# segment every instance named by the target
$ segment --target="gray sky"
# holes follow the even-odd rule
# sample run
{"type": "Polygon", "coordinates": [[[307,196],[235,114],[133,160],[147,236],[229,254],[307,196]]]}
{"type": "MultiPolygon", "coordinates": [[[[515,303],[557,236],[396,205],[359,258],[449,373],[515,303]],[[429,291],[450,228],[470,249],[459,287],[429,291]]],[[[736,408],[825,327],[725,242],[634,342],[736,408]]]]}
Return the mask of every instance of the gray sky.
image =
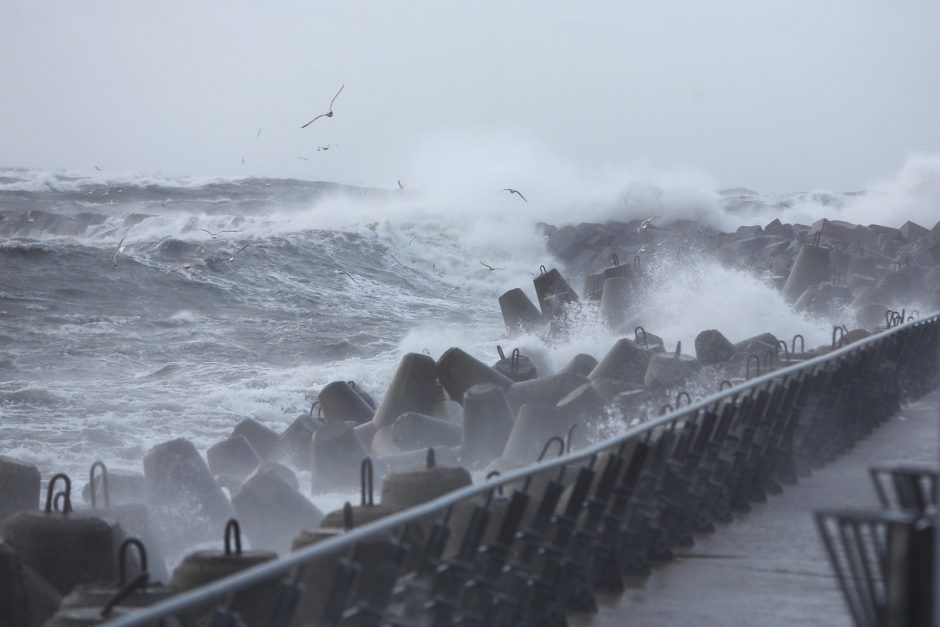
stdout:
{"type": "Polygon", "coordinates": [[[638,166],[652,168],[693,167],[707,174],[720,186],[744,185],[763,190],[856,189],[897,170],[910,152],[940,153],[940,36],[940,4],[934,0],[893,2],[864,0],[732,0],[552,3],[539,0],[461,2],[286,1],[271,3],[241,1],[5,0],[0,21],[0,165],[113,172],[141,171],[200,176],[273,175],[390,185],[411,175],[424,147],[442,135],[475,138],[509,135],[583,168],[638,166]],[[301,131],[300,125],[325,109],[342,83],[347,87],[335,104],[335,115],[301,131]],[[317,145],[340,144],[329,152],[316,153],[317,145]]]}

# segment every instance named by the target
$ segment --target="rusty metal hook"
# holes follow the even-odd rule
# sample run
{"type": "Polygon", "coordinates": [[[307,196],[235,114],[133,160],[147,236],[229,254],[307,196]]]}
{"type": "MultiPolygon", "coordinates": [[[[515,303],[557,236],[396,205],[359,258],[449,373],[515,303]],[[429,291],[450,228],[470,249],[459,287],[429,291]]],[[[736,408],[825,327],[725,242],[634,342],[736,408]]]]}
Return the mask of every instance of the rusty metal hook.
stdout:
{"type": "Polygon", "coordinates": [[[240,526],[237,520],[233,518],[226,523],[224,534],[224,547],[225,555],[232,555],[231,547],[233,538],[234,539],[235,549],[235,554],[239,556],[242,552],[241,536],[240,531],[240,526]]]}
{"type": "Polygon", "coordinates": [[[796,347],[796,340],[799,339],[800,341],[800,349],[799,354],[805,353],[805,342],[804,337],[800,334],[795,334],[791,342],[791,354],[797,354],[796,347]]]}
{"type": "Polygon", "coordinates": [[[557,443],[559,448],[558,457],[561,457],[565,452],[565,442],[561,437],[557,436],[553,436],[546,441],[540,454],[538,458],[539,462],[543,461],[544,458],[547,453],[549,448],[552,443],[557,443]]]}
{"type": "Polygon", "coordinates": [[[784,340],[778,340],[777,345],[778,354],[781,347],[783,348],[784,354],[786,360],[789,360],[790,356],[790,352],[788,346],[784,340]]]}
{"type": "Polygon", "coordinates": [[[845,330],[840,326],[833,326],[832,333],[832,348],[834,349],[843,345],[845,340],[845,330]],[[838,336],[838,342],[836,341],[838,336]]]}
{"type": "Polygon", "coordinates": [[[649,345],[647,333],[645,329],[641,326],[636,326],[634,333],[635,341],[640,342],[639,335],[641,331],[643,335],[643,339],[642,341],[644,345],[647,350],[649,349],[649,345]]]}
{"type": "Polygon", "coordinates": [[[374,506],[374,478],[373,463],[370,457],[362,459],[360,470],[361,506],[374,506]]]}
{"type": "Polygon", "coordinates": [[[690,395],[686,390],[682,390],[677,393],[675,403],[675,407],[677,408],[681,407],[681,401],[684,397],[687,401],[686,405],[692,405],[692,400],[690,395]]]}
{"type": "Polygon", "coordinates": [[[501,361],[505,359],[505,354],[503,349],[500,344],[495,347],[497,348],[497,352],[501,361]]]}
{"type": "Polygon", "coordinates": [[[120,586],[125,585],[127,568],[127,551],[128,547],[133,546],[137,551],[139,561],[142,573],[149,573],[148,562],[146,549],[142,541],[137,538],[129,538],[120,544],[118,552],[118,557],[119,577],[118,582],[120,586]]]}
{"type": "Polygon", "coordinates": [[[61,479],[65,484],[65,500],[62,513],[66,515],[73,511],[71,503],[71,481],[67,474],[61,473],[56,473],[50,480],[47,489],[47,496],[45,508],[45,513],[52,513],[53,509],[53,494],[56,483],[61,479]]]}
{"type": "Polygon", "coordinates": [[[99,460],[91,465],[89,472],[90,500],[92,509],[96,509],[97,505],[96,499],[97,487],[95,482],[96,476],[96,469],[100,468],[101,472],[102,488],[104,500],[104,507],[110,507],[109,480],[109,474],[107,468],[103,462],[99,460]]]}
{"type": "Polygon", "coordinates": [[[541,264],[539,268],[540,272],[539,276],[545,275],[548,272],[546,266],[541,264]]]}
{"type": "Polygon", "coordinates": [[[752,359],[756,364],[756,375],[760,376],[761,368],[760,359],[758,355],[754,353],[750,353],[747,358],[746,365],[745,380],[750,380],[751,365],[752,359]]]}

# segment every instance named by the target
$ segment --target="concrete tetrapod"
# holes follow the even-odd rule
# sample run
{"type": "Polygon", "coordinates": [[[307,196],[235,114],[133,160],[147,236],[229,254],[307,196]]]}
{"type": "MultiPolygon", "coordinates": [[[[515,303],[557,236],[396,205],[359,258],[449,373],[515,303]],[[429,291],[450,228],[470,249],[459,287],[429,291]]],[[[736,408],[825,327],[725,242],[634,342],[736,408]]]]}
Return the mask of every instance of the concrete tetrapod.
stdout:
{"type": "Polygon", "coordinates": [[[542,315],[544,319],[557,319],[563,316],[566,304],[579,301],[578,296],[565,280],[557,269],[545,271],[533,280],[534,285],[542,315]]]}
{"type": "Polygon", "coordinates": [[[311,442],[311,489],[314,494],[334,490],[341,490],[358,485],[358,471],[361,461],[370,455],[348,423],[328,423],[316,431],[311,442]]]}
{"type": "Polygon", "coordinates": [[[210,447],[206,452],[208,467],[214,475],[224,474],[233,476],[242,481],[253,472],[262,462],[261,457],[244,435],[238,435],[219,442],[210,447]]]}
{"type": "Polygon", "coordinates": [[[115,552],[114,539],[111,527],[107,522],[93,516],[77,516],[72,513],[71,500],[71,482],[65,474],[57,474],[49,481],[45,511],[22,511],[6,519],[0,528],[0,534],[8,544],[14,548],[20,562],[37,573],[61,594],[66,594],[79,584],[112,579],[114,575],[115,552]],[[59,480],[65,482],[63,512],[53,511],[53,497],[54,489],[59,480]]]}
{"type": "Polygon", "coordinates": [[[324,386],[317,397],[326,419],[333,422],[340,421],[351,421],[357,424],[361,424],[373,420],[374,412],[363,397],[346,381],[334,381],[324,386]]]}
{"type": "Polygon", "coordinates": [[[389,425],[404,412],[411,411],[430,415],[441,396],[437,383],[437,364],[430,356],[410,352],[403,357],[383,399],[376,412],[372,422],[378,427],[389,425]]]}
{"type": "Polygon", "coordinates": [[[526,403],[533,403],[553,405],[568,393],[579,386],[590,382],[585,376],[570,371],[563,371],[554,375],[540,377],[529,381],[513,384],[507,392],[507,397],[514,412],[518,412],[519,408],[526,403]]]}
{"type": "Polygon", "coordinates": [[[290,548],[291,539],[304,529],[316,527],[323,518],[322,512],[293,486],[273,467],[251,476],[232,497],[232,504],[244,527],[245,533],[251,541],[253,548],[282,553],[290,548]]]}
{"type": "Polygon", "coordinates": [[[0,522],[16,512],[38,509],[40,490],[40,473],[34,465],[23,463],[8,457],[0,456],[0,500],[0,522]]]}
{"type": "Polygon", "coordinates": [[[248,418],[238,423],[233,430],[232,437],[243,436],[249,441],[263,461],[277,461],[279,446],[279,437],[277,433],[256,420],[248,418]]]}
{"type": "Polygon", "coordinates": [[[465,393],[464,404],[465,409],[462,452],[461,457],[464,464],[485,464],[497,458],[501,454],[513,425],[514,415],[505,394],[501,388],[488,382],[484,384],[471,386],[465,393]]]}
{"type": "Polygon", "coordinates": [[[614,276],[604,281],[600,305],[601,314],[608,328],[615,329],[621,326],[626,320],[626,316],[633,283],[632,279],[627,276],[614,276]]]}
{"type": "Polygon", "coordinates": [[[181,438],[154,446],[146,454],[143,461],[147,499],[152,514],[161,533],[161,544],[168,549],[210,539],[212,528],[220,527],[233,513],[230,503],[214,479],[208,467],[191,442],[181,438]]]}
{"type": "Polygon", "coordinates": [[[0,625],[14,627],[22,625],[32,627],[39,627],[55,612],[60,603],[61,597],[60,593],[33,571],[21,563],[13,547],[0,541],[0,625]]]}
{"type": "Polygon", "coordinates": [[[790,303],[794,303],[807,288],[817,286],[830,278],[830,248],[808,244],[804,244],[797,255],[796,259],[783,288],[783,297],[790,303]]]}
{"type": "MultiPolygon", "coordinates": [[[[174,570],[169,586],[182,591],[192,590],[277,557],[276,553],[268,551],[242,551],[239,525],[235,519],[230,519],[225,527],[224,550],[201,550],[188,554],[174,570]]],[[[269,624],[279,588],[279,581],[276,579],[239,592],[231,606],[240,616],[243,622],[250,627],[265,627],[269,624]]],[[[210,601],[203,607],[189,611],[181,617],[184,626],[203,625],[217,602],[210,601]]]]}
{"type": "Polygon", "coordinates": [[[619,380],[631,385],[638,386],[642,384],[644,374],[650,361],[651,353],[645,350],[636,342],[627,338],[623,338],[618,340],[587,377],[592,380],[596,378],[619,380]]]}
{"type": "Polygon", "coordinates": [[[473,357],[461,349],[453,346],[441,356],[437,363],[438,377],[444,389],[452,400],[462,403],[466,391],[472,386],[480,384],[492,384],[505,390],[513,384],[513,380],[507,377],[473,357]]]}
{"type": "Polygon", "coordinates": [[[301,414],[279,435],[279,450],[278,457],[285,460],[299,470],[305,470],[309,468],[309,459],[310,443],[313,435],[320,423],[308,414],[301,414]]]}
{"type": "Polygon", "coordinates": [[[499,297],[499,303],[504,322],[508,332],[512,336],[520,333],[536,331],[543,321],[541,313],[520,288],[515,288],[506,292],[499,297]]]}

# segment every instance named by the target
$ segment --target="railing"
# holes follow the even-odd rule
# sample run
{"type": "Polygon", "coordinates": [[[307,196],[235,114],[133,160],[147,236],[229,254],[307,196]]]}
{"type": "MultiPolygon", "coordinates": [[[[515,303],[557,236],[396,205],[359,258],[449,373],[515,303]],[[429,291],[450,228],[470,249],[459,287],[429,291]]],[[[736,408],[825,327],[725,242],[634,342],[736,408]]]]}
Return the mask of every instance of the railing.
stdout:
{"type": "Polygon", "coordinates": [[[904,400],[916,398],[936,385],[940,347],[940,316],[905,322],[826,354],[766,374],[626,430],[621,435],[577,451],[513,471],[388,516],[111,622],[115,625],[173,624],[173,617],[212,612],[213,625],[240,625],[233,604],[247,591],[268,590],[270,625],[476,624],[480,625],[563,624],[565,612],[595,610],[595,591],[620,591],[624,575],[644,576],[655,561],[669,558],[671,547],[692,543],[694,534],[711,531],[716,521],[725,521],[838,455],[898,410],[904,400]]]}

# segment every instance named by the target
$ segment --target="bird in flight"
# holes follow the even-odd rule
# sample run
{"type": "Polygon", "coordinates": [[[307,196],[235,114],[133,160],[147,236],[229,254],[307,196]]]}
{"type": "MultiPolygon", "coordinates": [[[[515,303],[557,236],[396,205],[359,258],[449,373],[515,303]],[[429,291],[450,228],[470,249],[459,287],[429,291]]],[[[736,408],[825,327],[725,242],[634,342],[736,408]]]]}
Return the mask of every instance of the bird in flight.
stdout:
{"type": "Polygon", "coordinates": [[[257,132],[256,137],[259,141],[260,140],[260,136],[262,129],[263,128],[259,128],[257,132]]]}
{"type": "Polygon", "coordinates": [[[657,219],[660,216],[653,216],[641,222],[639,227],[636,231],[641,233],[645,231],[651,227],[653,220],[657,219]]]}
{"type": "Polygon", "coordinates": [[[298,160],[307,161],[309,161],[308,157],[298,156],[298,160]]]}
{"type": "Polygon", "coordinates": [[[123,253],[125,247],[124,243],[127,237],[121,239],[118,246],[114,252],[112,256],[112,263],[115,270],[118,266],[117,262],[117,258],[119,254],[123,253]]]}
{"type": "Polygon", "coordinates": [[[202,228],[197,229],[203,231],[210,235],[213,239],[217,239],[221,233],[236,232],[240,232],[237,230],[220,230],[218,233],[202,228]]]}
{"type": "Polygon", "coordinates": [[[500,268],[496,268],[489,265],[481,261],[479,263],[485,267],[488,271],[490,271],[503,270],[500,268]]]}
{"type": "Polygon", "coordinates": [[[397,183],[400,190],[401,190],[405,189],[406,185],[407,184],[403,184],[400,180],[397,180],[397,183]]]}
{"type": "Polygon", "coordinates": [[[506,191],[510,192],[511,195],[514,194],[519,196],[523,201],[528,202],[524,195],[522,193],[515,189],[509,188],[505,188],[500,192],[506,192],[506,191]]]}
{"type": "Polygon", "coordinates": [[[96,165],[94,167],[96,171],[102,171],[100,167],[96,165]]]}
{"type": "Polygon", "coordinates": [[[330,144],[326,144],[328,145],[317,147],[317,151],[326,151],[330,149],[332,147],[337,146],[339,145],[330,144]]]}
{"type": "Polygon", "coordinates": [[[336,99],[342,91],[345,85],[343,84],[331,101],[329,109],[327,113],[321,114],[317,116],[305,124],[300,127],[305,128],[314,122],[322,117],[326,117],[330,118],[333,117],[333,105],[336,99]]]}
{"type": "Polygon", "coordinates": [[[248,247],[249,247],[250,243],[247,243],[243,246],[230,257],[228,261],[233,262],[236,256],[246,249],[248,247]]]}

